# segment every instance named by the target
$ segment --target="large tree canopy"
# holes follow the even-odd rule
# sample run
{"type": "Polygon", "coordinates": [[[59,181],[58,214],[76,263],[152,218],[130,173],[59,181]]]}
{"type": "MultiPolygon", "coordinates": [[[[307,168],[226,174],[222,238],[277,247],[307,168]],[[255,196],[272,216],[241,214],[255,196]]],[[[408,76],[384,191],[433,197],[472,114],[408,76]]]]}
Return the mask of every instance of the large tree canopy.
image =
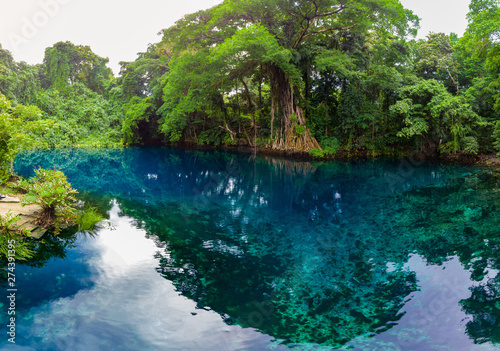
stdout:
{"type": "MultiPolygon", "coordinates": [[[[231,96],[239,94],[246,103],[246,111],[250,118],[249,127],[254,128],[254,139],[262,125],[257,126],[256,115],[266,106],[271,106],[268,136],[271,148],[292,151],[309,151],[314,148],[320,148],[310,130],[310,122],[304,112],[305,98],[311,91],[307,82],[318,69],[315,65],[316,56],[322,63],[329,56],[329,66],[341,65],[349,48],[337,44],[357,37],[362,42],[374,38],[389,36],[401,39],[411,31],[418,20],[396,0],[343,1],[330,0],[302,1],[271,0],[257,1],[226,0],[221,5],[187,16],[172,27],[164,31],[163,43],[169,45],[173,54],[171,73],[167,80],[164,92],[165,104],[162,108],[163,120],[163,130],[171,140],[178,140],[193,119],[193,114],[200,113],[210,120],[216,119],[222,128],[232,135],[236,134],[228,121],[227,111],[231,96]],[[268,101],[262,101],[262,90],[264,84],[269,91],[268,101]],[[220,96],[218,105],[210,97],[220,96]]],[[[239,109],[239,118],[232,118],[240,126],[246,122],[239,109]]]]}

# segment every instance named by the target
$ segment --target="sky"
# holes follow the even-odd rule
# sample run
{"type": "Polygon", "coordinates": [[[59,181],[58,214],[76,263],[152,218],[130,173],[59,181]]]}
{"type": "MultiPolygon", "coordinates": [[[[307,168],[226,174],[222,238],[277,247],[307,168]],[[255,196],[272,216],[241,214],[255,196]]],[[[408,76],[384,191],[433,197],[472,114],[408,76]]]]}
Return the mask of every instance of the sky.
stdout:
{"type": "Polygon", "coordinates": [[[466,15],[469,11],[469,7],[470,0],[400,0],[401,4],[406,8],[412,10],[415,14],[421,18],[420,23],[420,29],[417,38],[425,38],[429,32],[442,32],[448,34],[453,32],[460,37],[465,32],[467,25],[466,15]]]}
{"type": "MultiPolygon", "coordinates": [[[[148,44],[159,42],[158,31],[169,27],[186,14],[211,7],[222,0],[143,0],[139,1],[103,0],[0,0],[0,44],[12,53],[16,61],[25,61],[30,64],[42,63],[45,49],[60,41],[70,41],[78,45],[89,45],[95,54],[111,59],[109,65],[117,75],[120,61],[134,61],[138,52],[146,51],[148,44]]],[[[402,4],[421,18],[421,27],[418,38],[424,38],[430,31],[448,33],[453,32],[461,36],[465,30],[467,23],[465,18],[470,0],[401,0],[402,4]]]]}
{"type": "Polygon", "coordinates": [[[30,64],[42,63],[45,49],[60,41],[70,41],[78,45],[89,45],[94,53],[110,59],[110,66],[117,75],[119,71],[119,61],[135,61],[138,52],[146,51],[149,43],[155,43],[160,41],[159,31],[172,25],[186,14],[211,7],[222,1],[219,0],[143,0],[139,1],[121,0],[0,0],[0,45],[12,53],[16,61],[25,61],[30,64]]]}

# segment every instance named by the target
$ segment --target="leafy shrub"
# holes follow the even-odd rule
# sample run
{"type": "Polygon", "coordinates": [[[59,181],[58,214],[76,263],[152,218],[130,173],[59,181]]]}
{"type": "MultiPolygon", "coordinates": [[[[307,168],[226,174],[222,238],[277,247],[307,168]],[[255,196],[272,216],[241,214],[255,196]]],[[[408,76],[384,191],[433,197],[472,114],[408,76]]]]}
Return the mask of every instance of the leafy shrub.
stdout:
{"type": "Polygon", "coordinates": [[[223,144],[228,145],[236,145],[238,144],[238,140],[237,138],[233,138],[232,140],[230,133],[227,133],[224,138],[223,140],[223,144]]]}
{"type": "Polygon", "coordinates": [[[319,141],[320,146],[321,146],[327,155],[335,154],[340,148],[341,145],[338,139],[334,137],[321,137],[319,141]]]}
{"type": "Polygon", "coordinates": [[[474,154],[477,154],[479,150],[479,145],[476,138],[471,136],[467,136],[462,138],[457,141],[459,142],[451,141],[441,145],[440,150],[441,152],[450,153],[456,153],[457,151],[461,151],[474,154]]]}
{"type": "Polygon", "coordinates": [[[28,192],[29,191],[30,183],[27,179],[23,178],[19,178],[17,181],[17,182],[10,183],[10,187],[15,191],[19,193],[23,193],[24,194],[28,192]]]}
{"type": "Polygon", "coordinates": [[[44,121],[52,122],[51,126],[37,136],[38,143],[46,143],[50,148],[93,146],[103,147],[119,145],[122,137],[121,126],[121,119],[131,117],[123,113],[125,106],[117,108],[102,96],[90,90],[81,83],[75,83],[66,87],[64,92],[53,89],[42,90],[37,94],[35,104],[43,111],[44,121]]]}
{"type": "Polygon", "coordinates": [[[37,107],[19,105],[15,106],[0,93],[0,183],[8,180],[13,173],[13,163],[16,156],[19,152],[35,148],[43,148],[47,146],[44,142],[39,140],[40,135],[42,135],[50,129],[53,123],[50,121],[39,120],[42,113],[37,107]]]}
{"type": "Polygon", "coordinates": [[[462,147],[463,151],[468,152],[473,154],[477,154],[479,150],[479,145],[476,138],[471,136],[467,136],[462,139],[462,143],[463,145],[462,147]]]}
{"type": "Polygon", "coordinates": [[[14,216],[10,210],[5,216],[0,215],[0,260],[7,259],[9,255],[9,250],[14,253],[15,260],[27,260],[33,256],[33,251],[29,249],[27,243],[23,242],[24,238],[29,237],[29,232],[17,230],[15,223],[20,219],[19,215],[14,216]]]}
{"type": "Polygon", "coordinates": [[[10,170],[7,166],[3,167],[0,164],[0,184],[2,184],[6,182],[11,176],[11,174],[10,170]]]}
{"type": "Polygon", "coordinates": [[[198,134],[196,141],[198,145],[212,145],[217,146],[221,144],[224,132],[222,129],[209,129],[198,134]]]}
{"type": "Polygon", "coordinates": [[[325,156],[325,152],[326,151],[314,148],[310,150],[309,154],[314,157],[319,158],[323,158],[325,156]]]}
{"type": "Polygon", "coordinates": [[[73,195],[77,193],[68,182],[64,173],[54,170],[47,170],[40,168],[35,170],[36,176],[32,178],[28,193],[23,199],[22,203],[23,205],[35,203],[39,204],[42,208],[42,212],[39,217],[38,222],[41,226],[48,227],[54,226],[56,232],[60,231],[60,225],[63,223],[69,223],[75,220],[75,209],[74,205],[76,201],[73,195]]]}
{"type": "Polygon", "coordinates": [[[4,231],[9,232],[13,230],[15,223],[16,222],[20,219],[20,215],[14,216],[10,210],[9,210],[6,215],[0,216],[0,228],[4,231]]]}
{"type": "Polygon", "coordinates": [[[90,232],[94,230],[99,222],[103,221],[105,219],[98,213],[97,209],[89,206],[88,206],[83,210],[78,212],[75,219],[75,222],[78,226],[78,231],[83,232],[90,232]]]}
{"type": "Polygon", "coordinates": [[[258,137],[256,140],[256,143],[258,147],[269,147],[269,144],[270,146],[272,142],[271,138],[258,137]]]}
{"type": "Polygon", "coordinates": [[[493,145],[494,147],[498,152],[497,156],[499,156],[500,158],[500,121],[497,121],[494,128],[493,137],[495,141],[494,141],[493,145]]]}
{"type": "Polygon", "coordinates": [[[333,137],[327,137],[323,136],[325,137],[320,138],[319,143],[322,148],[322,150],[318,149],[313,149],[310,151],[310,155],[314,157],[321,158],[322,158],[329,155],[333,155],[339,150],[341,145],[337,138],[333,137]]]}
{"type": "Polygon", "coordinates": [[[306,131],[306,127],[302,125],[295,125],[295,132],[299,135],[303,135],[306,131]]]}
{"type": "Polygon", "coordinates": [[[448,142],[439,146],[439,148],[440,152],[445,153],[452,153],[456,152],[455,147],[454,149],[454,145],[452,142],[448,142]]]}

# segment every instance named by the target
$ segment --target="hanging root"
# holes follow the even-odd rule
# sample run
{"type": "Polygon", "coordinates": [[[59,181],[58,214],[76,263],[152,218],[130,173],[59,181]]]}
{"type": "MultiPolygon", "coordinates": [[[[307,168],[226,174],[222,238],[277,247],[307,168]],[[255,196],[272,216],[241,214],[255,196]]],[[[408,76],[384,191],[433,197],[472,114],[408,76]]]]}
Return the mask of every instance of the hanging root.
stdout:
{"type": "Polygon", "coordinates": [[[275,66],[269,66],[269,70],[272,83],[273,106],[272,111],[272,120],[274,120],[274,96],[283,112],[281,127],[279,134],[277,132],[271,147],[276,150],[299,152],[308,152],[314,148],[321,149],[317,141],[311,134],[306,124],[306,120],[302,108],[297,105],[294,96],[294,88],[288,76],[279,68],[275,66]]]}
{"type": "Polygon", "coordinates": [[[297,106],[294,107],[295,112],[287,117],[289,118],[284,117],[283,120],[282,127],[279,133],[277,132],[272,145],[272,148],[276,150],[300,152],[308,152],[314,148],[321,149],[321,148],[316,139],[311,134],[306,124],[302,109],[297,106]]]}

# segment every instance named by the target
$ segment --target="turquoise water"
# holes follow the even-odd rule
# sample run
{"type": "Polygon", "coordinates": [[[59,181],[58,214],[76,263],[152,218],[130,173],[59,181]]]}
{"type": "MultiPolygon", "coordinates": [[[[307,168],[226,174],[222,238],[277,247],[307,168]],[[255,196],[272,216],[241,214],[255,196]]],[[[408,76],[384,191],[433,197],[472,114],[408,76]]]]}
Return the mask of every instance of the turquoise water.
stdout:
{"type": "MultiPolygon", "coordinates": [[[[411,160],[391,160],[315,163],[213,151],[189,151],[166,148],[134,148],[122,150],[63,150],[26,154],[17,158],[16,171],[29,176],[36,165],[63,170],[82,198],[99,206],[114,227],[101,229],[94,237],[86,235],[48,237],[40,244],[37,259],[28,266],[17,265],[16,345],[0,339],[0,348],[7,350],[353,350],[500,350],[500,172],[485,168],[422,163],[411,160]]],[[[1,324],[7,323],[5,298],[1,324]]]]}

